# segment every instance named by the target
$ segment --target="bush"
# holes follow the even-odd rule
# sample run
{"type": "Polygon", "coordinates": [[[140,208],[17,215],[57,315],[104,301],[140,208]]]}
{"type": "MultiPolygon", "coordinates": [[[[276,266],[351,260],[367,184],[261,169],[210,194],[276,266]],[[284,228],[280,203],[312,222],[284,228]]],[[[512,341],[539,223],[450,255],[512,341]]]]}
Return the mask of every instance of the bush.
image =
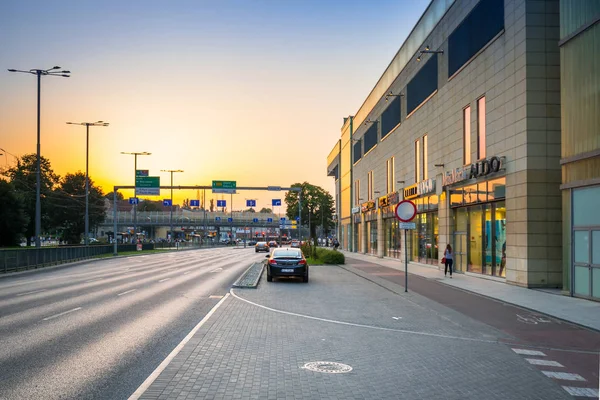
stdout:
{"type": "Polygon", "coordinates": [[[345,264],[345,256],[341,252],[318,247],[317,250],[318,259],[322,260],[326,264],[345,264]]]}

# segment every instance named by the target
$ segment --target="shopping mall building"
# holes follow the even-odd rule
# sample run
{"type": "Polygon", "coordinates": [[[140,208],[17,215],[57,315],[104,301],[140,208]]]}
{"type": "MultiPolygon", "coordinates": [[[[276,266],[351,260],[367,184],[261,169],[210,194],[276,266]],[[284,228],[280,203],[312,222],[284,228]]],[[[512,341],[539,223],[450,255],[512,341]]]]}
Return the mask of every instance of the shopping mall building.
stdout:
{"type": "Polygon", "coordinates": [[[404,258],[405,237],[393,212],[397,203],[407,198],[417,205],[416,229],[407,231],[406,249],[411,262],[439,267],[446,244],[454,248],[456,271],[521,286],[562,288],[564,294],[600,300],[600,84],[600,0],[433,0],[355,115],[344,118],[340,137],[327,157],[328,174],[335,178],[339,236],[342,248],[379,257],[404,258]]]}

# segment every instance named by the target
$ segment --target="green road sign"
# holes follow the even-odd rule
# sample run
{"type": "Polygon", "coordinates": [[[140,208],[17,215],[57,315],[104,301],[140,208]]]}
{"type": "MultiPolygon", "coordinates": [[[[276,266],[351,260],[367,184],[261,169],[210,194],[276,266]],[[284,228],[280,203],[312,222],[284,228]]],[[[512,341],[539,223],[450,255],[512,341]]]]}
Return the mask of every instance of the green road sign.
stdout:
{"type": "Polygon", "coordinates": [[[160,177],[136,176],[136,182],[135,187],[136,185],[135,191],[136,195],[153,195],[157,196],[160,195],[160,177]]]}
{"type": "Polygon", "coordinates": [[[212,192],[215,193],[222,193],[235,194],[236,192],[236,181],[214,181],[213,179],[212,184],[212,192]]]}
{"type": "Polygon", "coordinates": [[[136,170],[136,177],[148,177],[149,175],[149,170],[136,170]]]}

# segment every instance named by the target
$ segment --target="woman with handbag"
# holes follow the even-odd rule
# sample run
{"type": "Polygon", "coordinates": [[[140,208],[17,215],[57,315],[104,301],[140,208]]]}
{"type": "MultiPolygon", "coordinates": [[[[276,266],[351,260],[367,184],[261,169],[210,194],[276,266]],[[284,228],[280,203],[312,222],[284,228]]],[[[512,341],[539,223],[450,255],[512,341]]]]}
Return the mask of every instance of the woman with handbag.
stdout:
{"type": "Polygon", "coordinates": [[[443,261],[445,265],[445,277],[449,269],[450,274],[450,278],[452,278],[452,274],[453,258],[452,248],[450,244],[448,244],[444,252],[444,256],[443,261]]]}

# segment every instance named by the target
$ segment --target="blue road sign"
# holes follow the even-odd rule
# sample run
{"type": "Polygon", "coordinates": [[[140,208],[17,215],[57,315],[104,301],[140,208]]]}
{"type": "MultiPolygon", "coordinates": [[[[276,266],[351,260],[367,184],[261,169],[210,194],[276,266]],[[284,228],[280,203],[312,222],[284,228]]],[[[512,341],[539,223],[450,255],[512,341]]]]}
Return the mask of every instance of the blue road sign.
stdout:
{"type": "Polygon", "coordinates": [[[285,217],[281,217],[280,220],[283,224],[286,220],[286,218],[285,217]]]}
{"type": "Polygon", "coordinates": [[[300,217],[296,217],[296,221],[299,222],[300,222],[300,217]]]}
{"type": "Polygon", "coordinates": [[[164,199],[163,202],[163,206],[172,206],[172,200],[170,199],[164,199]]]}
{"type": "Polygon", "coordinates": [[[249,207],[255,207],[256,205],[256,200],[247,200],[246,202],[246,206],[249,207]]]}
{"type": "Polygon", "coordinates": [[[281,206],[281,199],[272,199],[272,206],[281,206]]]}
{"type": "Polygon", "coordinates": [[[218,222],[220,222],[221,221],[221,217],[215,217],[215,221],[218,222]]]}
{"type": "Polygon", "coordinates": [[[258,223],[258,218],[253,218],[253,222],[256,223],[258,223]]]}
{"type": "Polygon", "coordinates": [[[226,207],[226,200],[217,200],[217,207],[226,207]]]}
{"type": "Polygon", "coordinates": [[[273,219],[271,218],[267,218],[267,222],[270,223],[274,222],[273,221],[273,219]]]}
{"type": "Polygon", "coordinates": [[[139,199],[135,197],[131,198],[129,198],[129,204],[139,204],[139,199]]]}
{"type": "Polygon", "coordinates": [[[230,217],[226,220],[228,220],[228,222],[232,222],[233,220],[234,219],[230,217]]]}
{"type": "Polygon", "coordinates": [[[198,200],[190,200],[190,206],[193,207],[199,207],[200,205],[200,201],[198,200]]]}

